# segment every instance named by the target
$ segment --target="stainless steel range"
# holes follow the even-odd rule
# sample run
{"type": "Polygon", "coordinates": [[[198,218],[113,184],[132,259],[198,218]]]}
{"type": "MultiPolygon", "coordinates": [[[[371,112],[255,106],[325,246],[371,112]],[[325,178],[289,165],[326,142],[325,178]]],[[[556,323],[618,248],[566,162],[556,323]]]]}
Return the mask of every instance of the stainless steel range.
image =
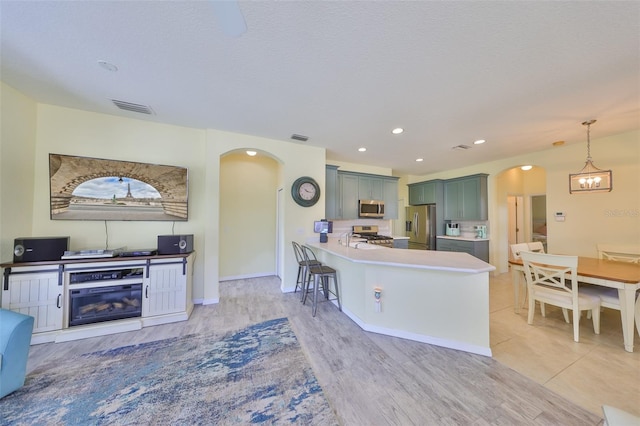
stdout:
{"type": "Polygon", "coordinates": [[[353,233],[352,238],[361,238],[365,240],[368,244],[372,244],[393,248],[393,238],[389,236],[379,235],[378,233],[379,227],[375,225],[370,226],[353,226],[353,233]]]}

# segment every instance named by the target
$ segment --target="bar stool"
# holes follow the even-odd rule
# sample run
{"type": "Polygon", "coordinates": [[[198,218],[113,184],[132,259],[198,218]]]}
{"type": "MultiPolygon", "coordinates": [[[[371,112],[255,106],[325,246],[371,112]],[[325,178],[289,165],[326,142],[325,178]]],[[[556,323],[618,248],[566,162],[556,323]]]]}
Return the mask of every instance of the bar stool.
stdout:
{"type": "MultiPolygon", "coordinates": [[[[299,266],[297,276],[296,286],[294,290],[294,294],[299,287],[302,293],[301,298],[302,302],[304,297],[305,282],[308,280],[306,264],[302,252],[303,250],[301,245],[295,241],[292,241],[292,244],[295,256],[299,266]]],[[[316,260],[312,264],[314,265],[319,265],[322,263],[316,260]]]]}
{"type": "Polygon", "coordinates": [[[329,294],[333,294],[338,303],[338,309],[342,312],[336,270],[326,265],[321,264],[317,259],[314,252],[307,246],[301,246],[307,274],[307,278],[304,282],[305,284],[302,298],[303,304],[305,303],[311,281],[313,280],[313,295],[312,316],[315,317],[317,309],[318,297],[320,286],[326,300],[329,300],[329,294]],[[329,279],[333,279],[334,291],[331,290],[329,279]]]}

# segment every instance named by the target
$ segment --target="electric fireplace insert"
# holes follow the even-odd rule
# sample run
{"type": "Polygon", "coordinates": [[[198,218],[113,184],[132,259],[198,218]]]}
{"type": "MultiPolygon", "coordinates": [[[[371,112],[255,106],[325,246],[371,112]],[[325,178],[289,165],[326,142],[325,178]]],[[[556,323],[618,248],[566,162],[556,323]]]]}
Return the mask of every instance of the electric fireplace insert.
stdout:
{"type": "Polygon", "coordinates": [[[142,283],[134,284],[112,285],[101,287],[71,289],[69,295],[70,304],[69,321],[69,326],[75,326],[128,318],[141,317],[142,310],[141,306],[142,298],[142,283]]]}

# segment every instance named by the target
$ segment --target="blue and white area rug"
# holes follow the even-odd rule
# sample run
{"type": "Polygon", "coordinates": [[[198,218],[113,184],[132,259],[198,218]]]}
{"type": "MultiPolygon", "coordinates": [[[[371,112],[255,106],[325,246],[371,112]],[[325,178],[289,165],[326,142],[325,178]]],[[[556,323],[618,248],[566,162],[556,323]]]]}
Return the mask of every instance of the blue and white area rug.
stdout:
{"type": "Polygon", "coordinates": [[[28,376],[24,387],[0,400],[0,424],[19,425],[197,425],[295,424],[336,425],[337,421],[286,318],[261,323],[222,337],[192,335],[86,354],[41,367],[28,376]]]}

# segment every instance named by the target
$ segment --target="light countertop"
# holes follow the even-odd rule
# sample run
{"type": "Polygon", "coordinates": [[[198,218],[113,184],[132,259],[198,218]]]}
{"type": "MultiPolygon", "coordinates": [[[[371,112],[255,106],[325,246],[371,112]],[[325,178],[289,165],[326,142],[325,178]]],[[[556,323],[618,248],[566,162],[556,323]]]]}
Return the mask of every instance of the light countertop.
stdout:
{"type": "Polygon", "coordinates": [[[307,243],[311,247],[326,251],[336,256],[358,263],[367,263],[400,267],[448,271],[468,273],[478,273],[494,271],[495,267],[467,253],[441,251],[396,249],[362,243],[357,246],[361,248],[349,247],[340,244],[336,238],[329,238],[328,243],[319,243],[318,241],[307,243]]]}
{"type": "Polygon", "coordinates": [[[456,240],[465,241],[489,241],[489,238],[477,238],[473,237],[455,236],[438,236],[435,238],[444,239],[456,240]]]}

